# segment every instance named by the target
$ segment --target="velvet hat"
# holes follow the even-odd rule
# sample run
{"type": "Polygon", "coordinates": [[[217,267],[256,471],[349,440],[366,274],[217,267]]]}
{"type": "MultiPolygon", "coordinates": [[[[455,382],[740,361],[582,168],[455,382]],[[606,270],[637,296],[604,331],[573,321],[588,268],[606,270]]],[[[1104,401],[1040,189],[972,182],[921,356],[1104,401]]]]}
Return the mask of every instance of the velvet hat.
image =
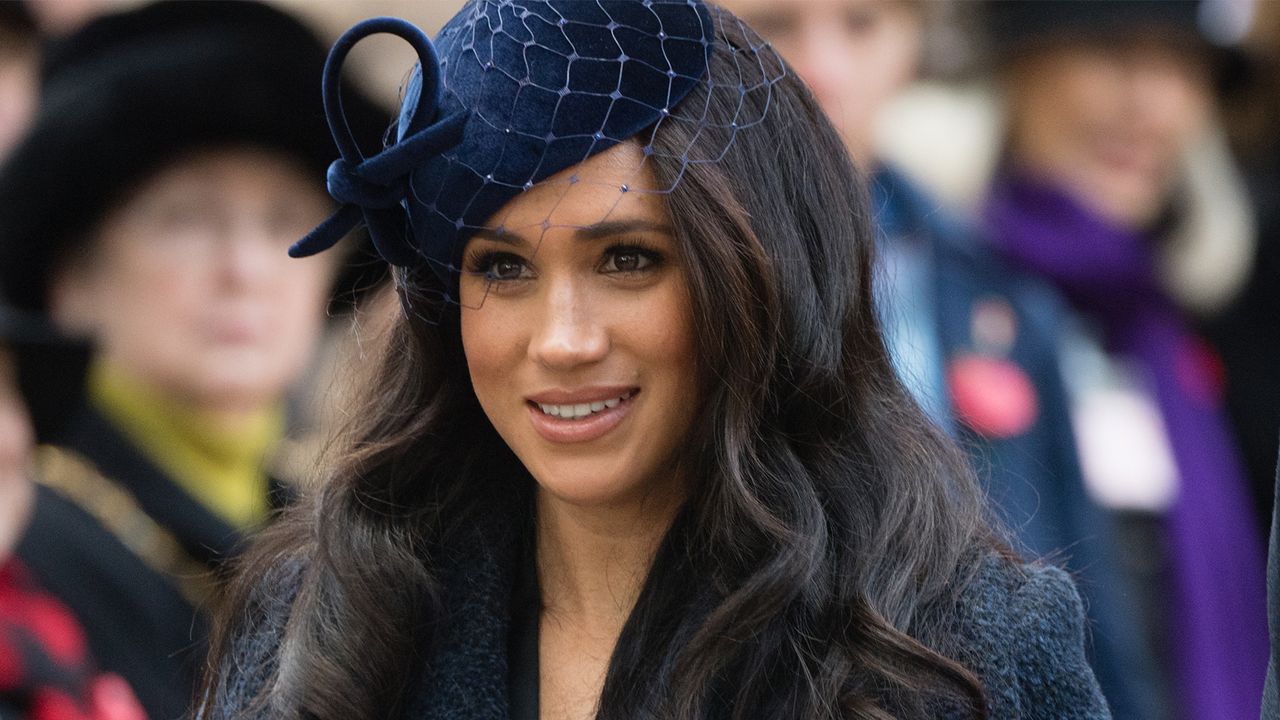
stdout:
{"type": "MultiPolygon", "coordinates": [[[[728,93],[739,100],[748,93],[769,93],[786,68],[767,45],[730,14],[696,0],[470,0],[432,41],[406,21],[380,17],[359,24],[336,42],[325,70],[325,106],[341,157],[329,167],[328,189],[343,208],[290,250],[296,257],[326,250],[356,225],[366,224],[380,255],[395,266],[429,268],[451,288],[455,282],[460,249],[503,205],[536,184],[622,142],[637,138],[647,157],[657,151],[649,139],[663,122],[685,122],[731,144],[734,135],[762,120],[746,113],[713,129],[704,103],[688,102],[696,90],[728,93]],[[344,103],[336,82],[344,58],[357,41],[376,33],[392,33],[411,43],[420,58],[405,95],[394,140],[380,154],[366,159],[345,132],[344,103]],[[712,72],[711,59],[724,23],[735,23],[739,46],[722,46],[734,59],[718,72],[712,72]]],[[[677,157],[679,163],[714,162],[715,154],[708,158],[677,157]]]]}
{"type": "MultiPolygon", "coordinates": [[[[45,308],[49,276],[59,260],[80,248],[105,213],[152,173],[193,150],[230,145],[256,146],[294,158],[320,182],[332,153],[318,82],[325,60],[325,48],[311,31],[289,15],[262,3],[230,0],[164,1],[98,19],[48,48],[43,58],[40,108],[34,125],[0,170],[0,281],[11,304],[31,311],[45,308]]],[[[392,117],[350,86],[344,92],[349,127],[357,141],[376,147],[392,117]]],[[[343,285],[367,281],[347,273],[343,285]]]]}

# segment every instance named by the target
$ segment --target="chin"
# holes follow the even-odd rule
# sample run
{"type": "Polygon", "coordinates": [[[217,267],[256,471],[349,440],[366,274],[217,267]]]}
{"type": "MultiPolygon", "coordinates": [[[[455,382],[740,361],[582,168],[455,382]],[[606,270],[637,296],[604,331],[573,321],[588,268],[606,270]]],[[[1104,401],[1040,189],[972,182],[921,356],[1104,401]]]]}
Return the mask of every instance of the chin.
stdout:
{"type": "Polygon", "coordinates": [[[643,489],[644,483],[621,472],[613,463],[557,462],[535,463],[530,469],[540,491],[565,504],[586,508],[607,506],[626,502],[639,496],[643,489]]]}

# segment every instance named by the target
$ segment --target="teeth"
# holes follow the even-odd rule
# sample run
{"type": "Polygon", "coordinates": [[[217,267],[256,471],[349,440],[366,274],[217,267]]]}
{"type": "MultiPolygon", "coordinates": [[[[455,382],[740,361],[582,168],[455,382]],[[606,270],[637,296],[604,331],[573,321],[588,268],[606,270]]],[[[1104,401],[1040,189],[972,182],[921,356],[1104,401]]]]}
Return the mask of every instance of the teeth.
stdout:
{"type": "Polygon", "coordinates": [[[543,413],[553,417],[559,417],[569,419],[579,419],[604,410],[618,407],[624,400],[630,397],[631,393],[618,398],[588,403],[558,405],[550,404],[539,404],[538,406],[543,413]]]}

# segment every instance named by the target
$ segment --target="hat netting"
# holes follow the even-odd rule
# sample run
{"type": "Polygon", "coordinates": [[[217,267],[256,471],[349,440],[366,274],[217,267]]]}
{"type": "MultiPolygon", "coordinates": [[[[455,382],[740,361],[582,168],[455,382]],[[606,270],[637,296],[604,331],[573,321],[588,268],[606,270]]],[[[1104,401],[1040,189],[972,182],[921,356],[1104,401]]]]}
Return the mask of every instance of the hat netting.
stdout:
{"type": "Polygon", "coordinates": [[[440,32],[434,43],[408,21],[377,17],[354,26],[334,46],[325,69],[325,109],[341,156],[328,170],[328,189],[343,207],[290,250],[301,257],[328,249],[358,224],[365,224],[380,255],[393,266],[430,271],[442,281],[444,300],[455,303],[463,246],[475,233],[519,233],[537,248],[547,232],[557,228],[555,208],[533,226],[505,227],[494,217],[510,200],[538,185],[555,185],[563,199],[582,178],[572,171],[576,165],[623,142],[636,142],[643,152],[632,179],[615,185],[619,202],[628,192],[671,193],[692,164],[718,162],[740,134],[760,124],[771,106],[772,86],[784,76],[786,68],[773,50],[731,13],[695,0],[470,0],[440,32]],[[376,33],[393,33],[413,45],[420,59],[406,87],[394,142],[367,160],[347,132],[338,86],[341,64],[357,41],[376,33]],[[683,123],[690,142],[673,155],[652,141],[668,123],[683,123]],[[713,97],[727,93],[735,113],[710,113],[713,97]],[[652,165],[662,161],[670,182],[659,188],[652,165]]]}

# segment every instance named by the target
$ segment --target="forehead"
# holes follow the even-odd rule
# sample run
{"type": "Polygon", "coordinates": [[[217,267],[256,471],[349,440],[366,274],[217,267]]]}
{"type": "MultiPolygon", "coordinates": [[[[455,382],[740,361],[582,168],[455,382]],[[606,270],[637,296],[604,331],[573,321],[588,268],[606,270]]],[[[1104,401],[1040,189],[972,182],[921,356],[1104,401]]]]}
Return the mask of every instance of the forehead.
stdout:
{"type": "Polygon", "coordinates": [[[629,141],[617,145],[551,177],[511,200],[486,223],[485,229],[528,233],[529,229],[574,228],[587,227],[617,218],[640,219],[657,221],[666,217],[666,207],[662,193],[658,191],[651,159],[646,156],[637,142],[629,141]]]}

